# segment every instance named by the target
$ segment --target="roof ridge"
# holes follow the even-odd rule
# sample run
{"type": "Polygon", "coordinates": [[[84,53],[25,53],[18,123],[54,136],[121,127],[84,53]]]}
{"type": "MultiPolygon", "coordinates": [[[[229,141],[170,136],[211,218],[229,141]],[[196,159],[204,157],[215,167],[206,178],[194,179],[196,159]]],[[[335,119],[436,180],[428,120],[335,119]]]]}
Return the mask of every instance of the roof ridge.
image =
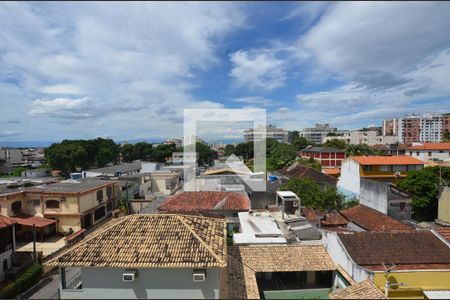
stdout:
{"type": "Polygon", "coordinates": [[[179,215],[175,215],[183,224],[199,241],[217,260],[219,263],[224,264],[225,262],[221,259],[218,256],[207,244],[199,235],[195,233],[195,231],[182,219],[186,216],[179,215]]]}
{"type": "Polygon", "coordinates": [[[95,238],[104,233],[109,229],[110,229],[127,220],[133,216],[134,215],[129,215],[122,217],[122,220],[118,221],[117,221],[113,224],[107,224],[103,227],[98,228],[98,232],[95,232],[95,229],[93,234],[87,238],[64,251],[59,255],[47,262],[46,264],[50,264],[54,261],[56,261],[61,257],[69,252],[70,252],[84,245],[95,238]]]}

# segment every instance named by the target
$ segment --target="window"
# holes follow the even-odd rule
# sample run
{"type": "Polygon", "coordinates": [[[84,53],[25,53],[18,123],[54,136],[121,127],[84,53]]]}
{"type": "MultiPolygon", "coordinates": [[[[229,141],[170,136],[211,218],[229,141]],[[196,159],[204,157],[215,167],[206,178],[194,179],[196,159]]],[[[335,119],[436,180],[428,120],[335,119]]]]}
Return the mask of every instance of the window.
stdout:
{"type": "Polygon", "coordinates": [[[102,202],[103,198],[103,190],[98,190],[96,196],[97,196],[97,200],[98,202],[102,202]]]}
{"type": "Polygon", "coordinates": [[[57,200],[50,200],[46,201],[46,208],[59,208],[59,201],[57,200]]]}
{"type": "Polygon", "coordinates": [[[33,202],[33,206],[36,207],[40,206],[40,199],[34,199],[33,202]]]}
{"type": "Polygon", "coordinates": [[[13,203],[12,202],[11,208],[12,211],[14,215],[19,214],[21,213],[21,201],[17,201],[13,203]]]}
{"type": "Polygon", "coordinates": [[[432,152],[428,152],[428,156],[432,156],[432,152]]]}
{"type": "Polygon", "coordinates": [[[112,196],[112,187],[110,186],[111,187],[107,187],[106,192],[108,198],[111,198],[112,196]]]}
{"type": "Polygon", "coordinates": [[[7,259],[4,259],[3,262],[3,270],[5,273],[8,269],[8,263],[7,259]]]}
{"type": "Polygon", "coordinates": [[[439,153],[444,153],[444,151],[442,150],[440,150],[439,153]]]}
{"type": "Polygon", "coordinates": [[[100,206],[102,207],[97,208],[94,213],[94,221],[96,222],[100,219],[104,217],[106,214],[105,210],[105,206],[100,206]]]}
{"type": "Polygon", "coordinates": [[[380,166],[380,171],[385,172],[392,172],[392,165],[384,165],[380,166]]]}
{"type": "Polygon", "coordinates": [[[112,209],[112,201],[109,201],[107,204],[107,211],[111,211],[112,209]]]}
{"type": "Polygon", "coordinates": [[[410,151],[410,156],[412,156],[412,151],[410,151]]]}
{"type": "Polygon", "coordinates": [[[416,152],[416,154],[418,157],[420,153],[418,152],[416,152]]]}
{"type": "Polygon", "coordinates": [[[393,171],[396,172],[402,172],[407,171],[408,167],[407,169],[407,165],[394,165],[393,167],[393,171]]]}
{"type": "Polygon", "coordinates": [[[364,171],[371,172],[372,170],[372,166],[370,165],[364,165],[363,168],[364,171]]]}

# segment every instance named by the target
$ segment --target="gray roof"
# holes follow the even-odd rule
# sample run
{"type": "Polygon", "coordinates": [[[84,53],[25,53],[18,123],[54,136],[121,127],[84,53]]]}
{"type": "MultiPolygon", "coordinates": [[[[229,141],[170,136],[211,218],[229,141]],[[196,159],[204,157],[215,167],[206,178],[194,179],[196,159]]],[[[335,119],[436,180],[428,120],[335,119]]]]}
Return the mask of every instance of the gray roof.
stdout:
{"type": "Polygon", "coordinates": [[[101,168],[86,170],[89,172],[95,172],[105,174],[114,174],[118,172],[125,173],[140,170],[142,167],[142,161],[135,161],[137,162],[125,163],[101,168]]]}
{"type": "Polygon", "coordinates": [[[306,148],[300,151],[307,152],[326,152],[341,153],[345,153],[345,151],[344,150],[330,147],[313,147],[309,148],[306,148]]]}
{"type": "Polygon", "coordinates": [[[77,193],[82,192],[100,187],[109,184],[114,183],[117,181],[105,180],[96,180],[88,179],[90,180],[71,181],[61,182],[47,185],[43,185],[27,188],[23,190],[30,191],[36,191],[48,193],[56,192],[65,193],[77,193]]]}

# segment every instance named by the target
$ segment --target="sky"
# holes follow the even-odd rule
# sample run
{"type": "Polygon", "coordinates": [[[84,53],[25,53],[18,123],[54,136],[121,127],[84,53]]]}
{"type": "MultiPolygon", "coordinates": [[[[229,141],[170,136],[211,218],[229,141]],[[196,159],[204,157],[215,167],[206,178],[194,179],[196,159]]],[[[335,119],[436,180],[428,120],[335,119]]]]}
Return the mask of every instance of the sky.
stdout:
{"type": "MultiPolygon", "coordinates": [[[[106,137],[119,141],[151,138],[155,139],[180,138],[183,132],[183,109],[213,109],[266,108],[267,122],[289,130],[298,130],[319,123],[328,123],[341,129],[356,129],[372,125],[381,126],[382,120],[411,113],[442,113],[450,111],[450,4],[446,2],[185,2],[93,3],[81,2],[0,2],[0,144],[5,141],[52,141],[106,137]]],[[[203,131],[210,133],[207,139],[240,138],[247,123],[225,122],[217,126],[209,125],[203,131]]]]}

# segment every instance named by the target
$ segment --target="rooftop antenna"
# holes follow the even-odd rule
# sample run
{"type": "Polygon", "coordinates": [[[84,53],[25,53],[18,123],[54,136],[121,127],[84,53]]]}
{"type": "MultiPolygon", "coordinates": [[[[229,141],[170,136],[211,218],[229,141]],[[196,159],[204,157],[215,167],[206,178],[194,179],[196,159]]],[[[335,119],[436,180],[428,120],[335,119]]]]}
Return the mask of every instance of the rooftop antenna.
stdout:
{"type": "Polygon", "coordinates": [[[397,267],[396,265],[392,263],[388,264],[383,263],[383,266],[385,270],[385,275],[386,279],[385,284],[385,288],[384,293],[386,298],[388,298],[388,296],[389,290],[391,286],[406,286],[406,284],[402,282],[400,283],[390,283],[388,279],[389,275],[390,272],[397,267]]]}

